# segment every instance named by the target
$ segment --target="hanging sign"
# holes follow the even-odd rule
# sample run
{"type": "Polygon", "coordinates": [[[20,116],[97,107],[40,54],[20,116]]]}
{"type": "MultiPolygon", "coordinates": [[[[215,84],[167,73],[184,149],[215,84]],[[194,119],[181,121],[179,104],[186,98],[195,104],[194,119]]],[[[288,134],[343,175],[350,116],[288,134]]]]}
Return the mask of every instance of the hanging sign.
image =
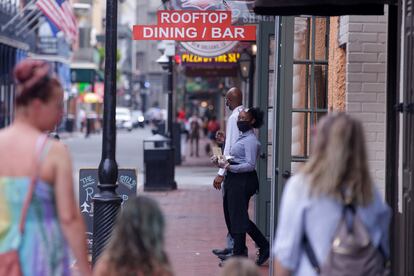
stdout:
{"type": "Polygon", "coordinates": [[[196,11],[192,10],[176,11],[171,11],[163,10],[157,12],[158,20],[157,25],[135,25],[133,30],[134,40],[164,40],[187,41],[256,41],[256,26],[252,25],[236,26],[232,25],[231,11],[196,11]]]}
{"type": "Polygon", "coordinates": [[[203,57],[196,55],[185,53],[180,56],[180,59],[182,63],[186,65],[189,64],[237,64],[238,60],[240,57],[240,53],[227,53],[219,56],[213,57],[203,57]]]}

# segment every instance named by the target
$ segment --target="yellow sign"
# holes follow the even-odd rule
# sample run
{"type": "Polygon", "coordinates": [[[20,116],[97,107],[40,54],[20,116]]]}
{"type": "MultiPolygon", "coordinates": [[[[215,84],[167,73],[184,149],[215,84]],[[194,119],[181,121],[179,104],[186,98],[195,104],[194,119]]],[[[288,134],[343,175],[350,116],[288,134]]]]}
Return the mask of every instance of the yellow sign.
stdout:
{"type": "Polygon", "coordinates": [[[182,54],[181,57],[181,61],[184,63],[237,63],[239,58],[240,58],[240,53],[229,53],[214,57],[202,57],[197,55],[189,54],[182,54]]]}

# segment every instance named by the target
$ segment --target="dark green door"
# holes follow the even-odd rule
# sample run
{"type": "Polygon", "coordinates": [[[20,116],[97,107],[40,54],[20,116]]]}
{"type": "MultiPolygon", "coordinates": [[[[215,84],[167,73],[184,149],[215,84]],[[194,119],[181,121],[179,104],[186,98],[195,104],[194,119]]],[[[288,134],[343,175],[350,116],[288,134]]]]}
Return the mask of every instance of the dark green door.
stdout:
{"type": "Polygon", "coordinates": [[[257,65],[256,101],[261,108],[265,113],[265,120],[264,125],[259,131],[259,139],[261,143],[261,148],[260,157],[257,166],[257,170],[260,183],[259,192],[256,197],[255,216],[256,224],[265,235],[270,238],[270,201],[272,166],[273,138],[273,119],[274,115],[273,102],[273,98],[275,94],[274,80],[275,64],[275,22],[260,22],[259,27],[257,43],[258,50],[257,65]]]}
{"type": "MultiPolygon", "coordinates": [[[[259,137],[262,147],[258,167],[260,183],[260,190],[256,200],[256,223],[272,242],[277,228],[278,208],[284,186],[291,175],[298,171],[309,156],[312,141],[311,130],[322,116],[327,113],[328,107],[327,94],[329,20],[325,18],[311,17],[277,17],[274,23],[260,23],[258,46],[259,55],[257,60],[258,76],[257,88],[258,94],[258,102],[267,114],[264,127],[260,128],[259,137]]],[[[270,263],[270,275],[274,274],[270,263]]]]}

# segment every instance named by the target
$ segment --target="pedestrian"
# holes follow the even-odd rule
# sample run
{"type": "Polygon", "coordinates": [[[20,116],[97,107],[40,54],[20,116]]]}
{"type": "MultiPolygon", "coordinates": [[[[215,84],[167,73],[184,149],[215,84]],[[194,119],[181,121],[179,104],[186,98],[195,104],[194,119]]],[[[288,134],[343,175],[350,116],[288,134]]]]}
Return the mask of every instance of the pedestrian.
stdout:
{"type": "Polygon", "coordinates": [[[208,136],[210,140],[214,142],[215,140],[216,134],[220,129],[220,125],[218,121],[217,120],[216,116],[212,116],[208,123],[208,136]]]}
{"type": "Polygon", "coordinates": [[[199,147],[200,133],[200,129],[202,125],[202,121],[201,120],[195,112],[189,119],[190,133],[189,131],[190,147],[190,156],[193,156],[195,151],[196,158],[197,157],[199,157],[199,147]],[[195,146],[195,150],[194,151],[194,146],[195,146]]]}
{"type": "Polygon", "coordinates": [[[220,275],[223,276],[259,276],[261,275],[258,267],[250,259],[238,257],[235,257],[226,262],[220,275]]]}
{"type": "Polygon", "coordinates": [[[80,108],[79,110],[77,120],[78,118],[78,130],[79,128],[80,132],[83,132],[85,129],[86,131],[86,113],[84,109],[80,108]]]}
{"type": "MultiPolygon", "coordinates": [[[[311,265],[307,248],[312,248],[314,256],[319,266],[326,265],[329,258],[331,247],[342,240],[337,240],[334,244],[333,239],[342,217],[346,216],[346,227],[352,227],[353,217],[358,216],[368,235],[368,239],[378,252],[381,251],[385,257],[389,256],[388,237],[388,229],[390,221],[390,212],[388,207],[383,201],[370,175],[363,129],[362,125],[359,121],[344,113],[326,115],[318,124],[312,153],[309,160],[299,172],[290,178],[284,189],[280,207],[278,225],[274,249],[275,267],[276,274],[283,276],[289,275],[308,276],[319,275],[311,265]],[[352,207],[352,216],[348,211],[348,207],[352,207]]],[[[338,261],[336,265],[345,265],[347,271],[342,271],[340,275],[362,275],[355,272],[356,267],[350,263],[346,264],[338,261]]],[[[354,260],[363,260],[361,254],[354,260]]],[[[368,267],[371,263],[367,262],[361,265],[368,267]]],[[[338,275],[330,273],[321,275],[338,275]]],[[[364,247],[369,243],[364,242],[364,247]]]]}
{"type": "Polygon", "coordinates": [[[183,161],[185,160],[186,148],[189,133],[186,128],[187,121],[185,111],[182,107],[177,113],[177,117],[176,120],[178,124],[179,122],[180,128],[180,141],[181,147],[180,145],[181,151],[181,157],[183,161]]]}
{"type": "Polygon", "coordinates": [[[15,104],[15,120],[10,126],[0,131],[0,155],[4,157],[8,156],[13,158],[0,158],[0,252],[7,252],[17,247],[22,275],[46,276],[51,275],[70,275],[71,251],[77,263],[78,270],[81,275],[92,275],[88,262],[84,222],[77,206],[73,188],[73,171],[69,154],[65,146],[54,138],[47,138],[47,132],[53,130],[61,119],[63,111],[63,89],[57,78],[49,74],[49,67],[46,62],[27,59],[15,66],[14,75],[17,82],[15,104]]]}
{"type": "Polygon", "coordinates": [[[231,235],[234,241],[233,255],[222,258],[224,260],[234,256],[247,256],[246,251],[246,232],[252,238],[259,248],[259,255],[256,264],[261,266],[269,257],[269,243],[262,233],[253,222],[249,219],[248,210],[249,200],[258,190],[259,186],[259,182],[255,167],[260,148],[260,143],[255,134],[253,129],[260,128],[263,124],[264,113],[258,108],[251,108],[246,110],[240,111],[237,123],[238,128],[241,133],[235,144],[232,147],[230,153],[231,158],[218,163],[220,167],[226,169],[226,176],[224,182],[224,201],[226,205],[225,216],[228,222],[231,235]]]}
{"type": "MultiPolygon", "coordinates": [[[[238,139],[240,132],[237,126],[237,122],[239,113],[243,108],[242,103],[243,99],[241,90],[237,87],[233,87],[226,93],[225,100],[225,104],[229,109],[232,113],[227,120],[226,133],[221,131],[217,131],[216,136],[216,140],[219,145],[224,145],[223,155],[227,156],[231,154],[230,153],[232,147],[238,139]]],[[[218,256],[229,255],[233,253],[233,246],[234,242],[232,237],[231,237],[228,218],[227,220],[225,215],[225,220],[228,231],[226,238],[226,247],[223,249],[212,249],[213,254],[218,256]]],[[[214,188],[220,190],[225,176],[225,169],[219,169],[218,173],[213,182],[214,188]]],[[[224,200],[225,196],[225,189],[223,189],[223,212],[226,213],[227,205],[224,200]]]]}
{"type": "Polygon", "coordinates": [[[130,275],[139,276],[172,276],[173,274],[167,255],[164,249],[164,239],[165,221],[161,210],[156,201],[148,197],[141,196],[131,198],[125,203],[124,207],[119,215],[111,236],[110,242],[97,263],[94,273],[97,276],[112,276],[121,275],[126,276],[130,275]]]}

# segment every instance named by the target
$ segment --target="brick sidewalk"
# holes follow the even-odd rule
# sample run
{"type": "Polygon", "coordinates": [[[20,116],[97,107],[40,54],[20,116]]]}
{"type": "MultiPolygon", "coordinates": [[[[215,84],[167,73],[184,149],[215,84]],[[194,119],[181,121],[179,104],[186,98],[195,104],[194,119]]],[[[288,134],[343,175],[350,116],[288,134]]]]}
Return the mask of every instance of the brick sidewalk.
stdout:
{"type": "MultiPolygon", "coordinates": [[[[203,174],[207,173],[211,174],[211,179],[204,176],[204,178],[198,177],[197,168],[186,168],[186,170],[180,170],[177,174],[176,180],[178,185],[178,190],[169,192],[139,192],[155,198],[160,204],[166,217],[167,223],[166,243],[168,253],[170,258],[176,275],[181,276],[206,276],[219,275],[221,269],[218,265],[219,261],[210,251],[214,248],[221,248],[224,244],[224,239],[227,232],[224,221],[222,209],[222,201],[221,192],[214,190],[211,185],[215,173],[215,169],[205,168],[199,168],[203,174]],[[194,174],[194,178],[190,177],[194,174]],[[188,183],[190,179],[192,183],[188,183]]],[[[247,237],[249,250],[249,258],[254,261],[256,250],[251,239],[247,237]]],[[[267,264],[261,268],[262,275],[268,275],[268,267],[267,264]]]]}

